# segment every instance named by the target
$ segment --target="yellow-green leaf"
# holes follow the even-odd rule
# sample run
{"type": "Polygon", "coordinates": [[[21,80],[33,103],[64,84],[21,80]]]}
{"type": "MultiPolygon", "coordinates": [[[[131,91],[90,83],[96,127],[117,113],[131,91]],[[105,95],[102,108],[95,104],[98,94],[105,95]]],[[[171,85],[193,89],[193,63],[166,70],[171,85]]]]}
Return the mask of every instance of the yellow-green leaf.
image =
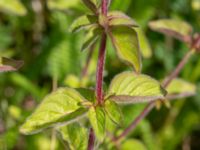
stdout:
{"type": "Polygon", "coordinates": [[[113,79],[109,88],[108,95],[112,95],[108,98],[118,103],[139,103],[153,101],[159,99],[164,99],[166,94],[166,92],[161,86],[159,82],[152,78],[146,75],[139,75],[133,72],[125,72],[118,75],[113,79]]]}
{"type": "Polygon", "coordinates": [[[105,105],[105,111],[107,115],[108,113],[109,118],[115,123],[119,125],[123,124],[122,123],[123,118],[122,117],[122,113],[120,108],[114,101],[106,100],[105,105]]]}
{"type": "Polygon", "coordinates": [[[186,81],[182,79],[178,79],[179,78],[172,80],[172,81],[168,86],[166,89],[168,93],[167,98],[170,99],[174,99],[187,97],[192,96],[196,94],[196,86],[193,84],[186,81]]]}
{"type": "Polygon", "coordinates": [[[0,57],[0,74],[2,72],[11,71],[15,71],[19,69],[23,64],[23,61],[18,61],[11,59],[3,57],[0,57]]]}
{"type": "Polygon", "coordinates": [[[104,108],[98,107],[91,107],[89,110],[88,114],[89,120],[94,130],[95,134],[100,141],[104,141],[103,140],[105,136],[105,113],[103,109],[104,108]]]}
{"type": "Polygon", "coordinates": [[[22,16],[26,14],[27,12],[26,8],[24,6],[20,1],[21,0],[0,0],[0,11],[3,11],[4,12],[13,14],[22,16]]]}
{"type": "Polygon", "coordinates": [[[70,27],[70,31],[72,32],[76,32],[80,30],[88,27],[89,26],[95,25],[93,26],[95,26],[97,22],[98,18],[96,16],[92,15],[86,15],[82,16],[76,19],[75,20],[70,27]]]}
{"type": "Polygon", "coordinates": [[[112,26],[120,26],[122,25],[132,27],[138,27],[138,24],[131,18],[122,12],[118,11],[112,11],[108,13],[109,25],[112,26]]]}
{"type": "Polygon", "coordinates": [[[163,19],[159,20],[150,22],[149,26],[150,26],[151,29],[173,37],[178,39],[182,41],[188,42],[190,41],[190,37],[192,33],[193,29],[188,23],[180,20],[170,19],[163,19]]]}
{"type": "Polygon", "coordinates": [[[84,114],[88,110],[84,108],[83,108],[79,105],[82,101],[86,101],[85,100],[78,92],[73,89],[67,88],[61,88],[56,91],[52,93],[45,97],[41,104],[37,107],[35,111],[26,121],[22,126],[20,129],[21,133],[26,134],[30,134],[38,132],[45,128],[52,126],[54,126],[62,123],[63,124],[71,123],[73,121],[84,114]]]}
{"type": "Polygon", "coordinates": [[[134,29],[124,26],[114,26],[111,28],[111,32],[109,34],[112,41],[113,45],[115,48],[120,59],[121,59],[127,62],[133,66],[135,70],[135,71],[139,73],[141,70],[142,65],[141,62],[141,58],[139,46],[139,43],[136,31],[134,29]]]}
{"type": "Polygon", "coordinates": [[[146,58],[150,58],[152,55],[152,50],[149,42],[145,34],[141,28],[137,28],[135,29],[138,35],[140,45],[140,49],[143,57],[146,58]]]}
{"type": "Polygon", "coordinates": [[[127,139],[129,140],[125,140],[122,144],[120,149],[123,150],[147,150],[147,149],[144,144],[140,141],[135,139],[127,139]]]}
{"type": "Polygon", "coordinates": [[[60,128],[59,130],[61,134],[63,139],[68,142],[69,145],[71,150],[85,150],[87,149],[88,141],[88,130],[84,127],[77,123],[72,123],[74,124],[70,124],[66,126],[60,128]]]}

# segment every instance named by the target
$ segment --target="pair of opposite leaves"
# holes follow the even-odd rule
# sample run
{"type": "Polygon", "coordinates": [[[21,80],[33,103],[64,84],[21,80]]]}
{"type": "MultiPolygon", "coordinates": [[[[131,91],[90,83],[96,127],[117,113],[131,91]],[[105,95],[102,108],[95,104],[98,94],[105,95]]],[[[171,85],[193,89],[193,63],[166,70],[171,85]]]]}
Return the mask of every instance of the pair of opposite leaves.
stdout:
{"type": "MultiPolygon", "coordinates": [[[[79,18],[73,23],[72,27],[72,31],[77,31],[83,28],[88,30],[86,41],[84,42],[83,49],[87,48],[95,42],[102,33],[102,26],[108,25],[110,29],[108,33],[119,56],[119,57],[133,65],[136,71],[140,72],[141,67],[138,41],[136,32],[132,27],[137,26],[134,21],[127,16],[121,12],[112,12],[108,14],[108,19],[103,16],[97,17],[94,15],[89,15],[83,16],[79,18]]],[[[89,98],[89,99],[82,95],[87,95],[87,89],[81,94],[76,90],[68,88],[62,88],[53,93],[46,97],[39,107],[36,110],[28,119],[21,129],[24,134],[28,134],[32,133],[37,132],[47,127],[56,125],[61,124],[65,124],[70,123],[86,113],[88,110],[94,112],[88,114],[95,114],[96,110],[92,107],[85,107],[83,104],[86,102],[90,103],[95,100],[94,96],[89,98]]],[[[107,101],[114,101],[118,103],[134,103],[146,101],[150,101],[160,99],[164,99],[166,92],[160,85],[157,81],[147,76],[143,75],[139,75],[132,72],[126,72],[117,76],[112,82],[110,86],[109,90],[107,94],[107,101]]],[[[91,115],[88,115],[89,118],[94,129],[97,134],[102,125],[97,119],[98,118],[91,115]]],[[[113,118],[112,110],[110,114],[113,118]]],[[[101,117],[100,113],[97,114],[101,117]]],[[[174,30],[176,28],[170,28],[174,30]]]]}

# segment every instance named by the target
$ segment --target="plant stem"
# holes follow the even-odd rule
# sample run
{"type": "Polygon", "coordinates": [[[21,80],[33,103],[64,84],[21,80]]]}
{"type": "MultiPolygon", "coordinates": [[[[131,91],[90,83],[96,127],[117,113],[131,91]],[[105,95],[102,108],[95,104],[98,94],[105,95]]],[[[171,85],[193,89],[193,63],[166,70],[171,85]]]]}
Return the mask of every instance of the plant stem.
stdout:
{"type": "MultiPolygon", "coordinates": [[[[151,102],[144,108],[144,109],[128,127],[117,137],[113,138],[112,140],[115,142],[119,141],[120,139],[126,136],[130,133],[131,133],[131,131],[135,129],[135,128],[143,118],[145,118],[155,106],[155,101],[151,102]]],[[[178,76],[180,72],[188,61],[189,61],[189,59],[192,55],[195,52],[192,50],[190,50],[183,58],[181,61],[172,73],[165,79],[163,83],[163,87],[165,88],[170,84],[172,80],[178,76]]]]}
{"type": "Polygon", "coordinates": [[[106,48],[106,44],[107,38],[106,33],[103,33],[102,36],[101,43],[99,51],[98,62],[97,66],[96,81],[96,95],[98,104],[102,104],[103,100],[103,74],[104,68],[105,58],[106,48]]]}
{"type": "Polygon", "coordinates": [[[90,131],[88,145],[88,150],[93,150],[94,148],[95,141],[95,137],[93,129],[91,127],[90,131]]]}
{"type": "MultiPolygon", "coordinates": [[[[97,68],[96,77],[96,86],[95,91],[97,99],[98,104],[100,105],[102,104],[104,100],[103,87],[103,74],[105,61],[106,47],[107,36],[105,32],[103,32],[102,35],[100,46],[98,58],[97,68]]],[[[94,148],[95,139],[95,135],[93,130],[91,127],[90,131],[88,145],[88,150],[93,150],[94,148]]],[[[107,8],[108,0],[102,0],[102,6],[101,4],[102,14],[106,16],[107,16],[107,8]]]]}
{"type": "Polygon", "coordinates": [[[107,16],[108,6],[108,0],[102,0],[102,5],[101,10],[102,8],[102,14],[106,16],[107,16]]]}

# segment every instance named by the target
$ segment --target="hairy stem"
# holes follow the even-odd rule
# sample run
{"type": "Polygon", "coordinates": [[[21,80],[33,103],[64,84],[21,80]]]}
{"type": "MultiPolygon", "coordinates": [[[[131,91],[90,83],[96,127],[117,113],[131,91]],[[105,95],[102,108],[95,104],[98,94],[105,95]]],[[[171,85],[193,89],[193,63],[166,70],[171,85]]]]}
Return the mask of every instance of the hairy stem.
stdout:
{"type": "Polygon", "coordinates": [[[98,104],[102,104],[103,102],[103,75],[104,67],[105,59],[106,49],[106,45],[107,37],[105,33],[103,33],[102,36],[101,43],[99,51],[98,62],[97,66],[96,81],[96,95],[98,104]]]}
{"type": "MultiPolygon", "coordinates": [[[[145,118],[155,106],[155,101],[151,102],[144,108],[144,109],[136,118],[120,135],[118,137],[114,137],[113,140],[115,142],[119,141],[122,138],[126,136],[130,133],[131,133],[131,131],[135,129],[135,128],[143,118],[145,118]]],[[[190,50],[183,58],[181,61],[172,73],[165,79],[163,83],[163,87],[165,87],[165,88],[170,84],[172,80],[178,76],[180,72],[188,61],[189,61],[189,59],[192,55],[195,52],[192,50],[190,50]]]]}

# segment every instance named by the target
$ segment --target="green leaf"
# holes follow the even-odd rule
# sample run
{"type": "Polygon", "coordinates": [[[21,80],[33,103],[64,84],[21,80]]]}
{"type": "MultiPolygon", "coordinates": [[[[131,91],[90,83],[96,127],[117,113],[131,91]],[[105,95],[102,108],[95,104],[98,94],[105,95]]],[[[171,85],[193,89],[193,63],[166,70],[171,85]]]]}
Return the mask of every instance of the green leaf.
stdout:
{"type": "Polygon", "coordinates": [[[54,126],[60,124],[66,124],[70,123],[79,118],[88,110],[83,108],[79,105],[81,101],[85,101],[85,100],[78,92],[73,89],[67,88],[61,88],[56,91],[46,96],[42,102],[35,111],[26,121],[22,126],[20,129],[21,133],[26,134],[30,134],[38,132],[45,128],[52,126],[54,126]]]}
{"type": "Polygon", "coordinates": [[[105,111],[107,115],[108,113],[109,118],[115,123],[119,125],[123,124],[122,123],[123,118],[122,117],[122,113],[120,108],[114,101],[106,100],[105,105],[105,111]]]}
{"type": "Polygon", "coordinates": [[[77,88],[76,90],[86,99],[94,104],[96,103],[96,100],[95,91],[91,89],[81,88],[77,88]]]}
{"type": "Polygon", "coordinates": [[[128,139],[127,141],[126,139],[124,143],[123,141],[121,148],[119,149],[124,150],[147,150],[143,143],[141,141],[134,139],[128,139]]]}
{"type": "Polygon", "coordinates": [[[59,130],[64,140],[68,142],[69,145],[71,150],[85,150],[87,149],[88,141],[88,130],[86,128],[81,126],[81,125],[77,123],[72,123],[74,124],[70,124],[66,126],[60,128],[60,130],[59,130]]]}
{"type": "Polygon", "coordinates": [[[84,39],[83,45],[81,49],[82,51],[87,49],[91,47],[98,39],[100,35],[101,31],[101,29],[97,27],[94,27],[90,29],[87,33],[84,39]]]}
{"type": "Polygon", "coordinates": [[[161,20],[149,22],[151,23],[149,25],[152,30],[165,34],[169,36],[171,36],[185,42],[190,42],[190,39],[193,29],[189,24],[183,21],[172,19],[161,19],[161,20]]]}
{"type": "Polygon", "coordinates": [[[165,98],[166,92],[161,86],[159,82],[152,78],[146,75],[139,75],[133,72],[125,72],[118,75],[113,79],[109,88],[108,95],[112,95],[108,98],[118,103],[139,103],[152,101],[165,98]]]}
{"type": "Polygon", "coordinates": [[[74,21],[70,27],[70,31],[73,32],[77,32],[81,30],[82,29],[89,27],[93,25],[96,25],[98,18],[96,16],[92,15],[86,15],[82,16],[78,18],[74,21]]]}
{"type": "Polygon", "coordinates": [[[149,42],[145,34],[141,28],[137,28],[135,29],[138,35],[140,45],[140,49],[143,57],[146,58],[150,58],[152,55],[152,50],[149,42]]]}
{"type": "Polygon", "coordinates": [[[105,114],[103,108],[99,107],[93,108],[95,107],[91,107],[89,110],[88,115],[90,122],[94,130],[95,134],[100,141],[104,141],[103,140],[105,136],[105,114]]]}
{"type": "Polygon", "coordinates": [[[131,18],[122,12],[118,11],[112,11],[108,13],[109,25],[112,26],[120,26],[122,25],[132,27],[138,27],[138,24],[131,18]]]}
{"type": "Polygon", "coordinates": [[[113,45],[115,48],[120,59],[121,59],[127,62],[133,66],[136,72],[140,72],[141,70],[142,65],[141,64],[141,58],[140,54],[139,45],[137,34],[134,29],[124,26],[114,26],[111,28],[111,32],[109,34],[112,41],[113,45]]]}
{"type": "Polygon", "coordinates": [[[15,71],[19,69],[21,66],[22,68],[23,62],[24,61],[18,61],[11,59],[3,57],[0,57],[0,74],[2,72],[11,71],[15,71]]]}
{"type": "Polygon", "coordinates": [[[18,0],[0,0],[0,11],[6,12],[7,14],[7,12],[13,14],[22,16],[26,15],[27,11],[23,4],[18,0]]]}
{"type": "Polygon", "coordinates": [[[95,14],[99,13],[98,12],[98,9],[96,5],[94,0],[82,0],[85,5],[95,14]]]}
{"type": "Polygon", "coordinates": [[[196,86],[193,84],[186,81],[182,79],[178,79],[179,78],[172,80],[172,81],[168,86],[166,89],[168,93],[167,98],[170,99],[174,99],[187,97],[192,96],[196,94],[196,86]]]}

